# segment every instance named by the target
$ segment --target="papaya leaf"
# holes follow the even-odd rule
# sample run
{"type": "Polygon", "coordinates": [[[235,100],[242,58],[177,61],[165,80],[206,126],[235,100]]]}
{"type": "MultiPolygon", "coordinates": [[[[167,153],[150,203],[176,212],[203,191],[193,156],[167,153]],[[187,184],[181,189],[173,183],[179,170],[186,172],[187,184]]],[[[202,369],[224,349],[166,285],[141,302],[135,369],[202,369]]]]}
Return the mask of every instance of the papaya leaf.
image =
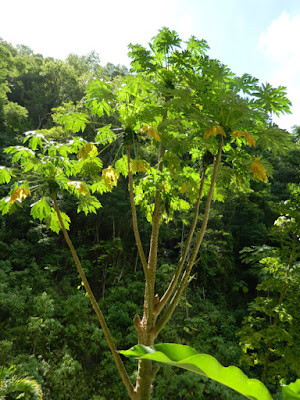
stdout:
{"type": "MultiPolygon", "coordinates": [[[[61,228],[59,220],[57,214],[53,208],[52,208],[50,213],[45,219],[45,221],[49,229],[53,231],[58,234],[59,234],[61,228]]],[[[61,212],[61,217],[63,221],[63,223],[66,229],[69,230],[70,223],[71,221],[68,215],[63,212],[61,212]]]]}
{"type": "Polygon", "coordinates": [[[45,197],[42,197],[40,200],[35,203],[31,205],[31,212],[30,212],[34,219],[38,219],[41,221],[49,215],[50,215],[51,211],[50,205],[48,203],[45,197]]]}
{"type": "Polygon", "coordinates": [[[95,141],[100,143],[103,145],[107,144],[108,143],[112,143],[117,137],[116,133],[115,132],[111,130],[111,125],[107,125],[99,129],[96,136],[95,141]]]}
{"type": "Polygon", "coordinates": [[[300,379],[297,379],[295,382],[291,383],[288,385],[283,385],[282,388],[283,399],[286,400],[300,400],[300,379]]]}
{"type": "Polygon", "coordinates": [[[29,158],[31,158],[35,156],[35,152],[32,150],[28,148],[20,146],[10,146],[5,149],[4,152],[9,154],[13,154],[12,161],[13,163],[18,161],[21,159],[23,161],[29,158]]]}
{"type": "Polygon", "coordinates": [[[88,115],[84,113],[76,112],[72,112],[74,113],[61,115],[59,118],[59,123],[63,124],[66,130],[73,130],[74,134],[80,131],[84,132],[86,125],[89,121],[88,115]]]}
{"type": "Polygon", "coordinates": [[[15,203],[17,201],[22,202],[22,200],[29,196],[31,196],[31,192],[30,192],[29,188],[25,187],[26,186],[22,186],[14,189],[12,193],[11,192],[10,200],[9,200],[11,204],[15,203]]]}
{"type": "Polygon", "coordinates": [[[10,169],[3,166],[0,166],[0,184],[7,183],[9,183],[11,179],[12,175],[12,171],[10,169]]]}
{"type": "Polygon", "coordinates": [[[71,188],[72,192],[77,195],[79,196],[80,194],[84,196],[90,193],[88,187],[83,183],[79,181],[69,181],[67,184],[68,187],[71,188]]]}
{"type": "Polygon", "coordinates": [[[82,196],[79,198],[78,209],[77,207],[77,212],[83,211],[85,214],[86,215],[91,212],[96,214],[98,208],[101,208],[102,206],[98,199],[94,196],[88,195],[84,196],[82,196]]]}
{"type": "Polygon", "coordinates": [[[79,151],[77,155],[77,158],[80,160],[85,160],[89,158],[93,158],[97,156],[98,155],[98,151],[96,146],[92,143],[86,143],[79,151]]]}
{"type": "Polygon", "coordinates": [[[135,358],[153,360],[164,364],[176,366],[196,373],[214,380],[240,393],[250,400],[272,400],[270,393],[263,383],[255,379],[250,379],[238,368],[234,366],[224,367],[212,356],[205,354],[200,354],[195,350],[188,346],[175,344],[162,343],[150,347],[137,345],[126,351],[120,351],[120,353],[129,358],[135,358]]]}

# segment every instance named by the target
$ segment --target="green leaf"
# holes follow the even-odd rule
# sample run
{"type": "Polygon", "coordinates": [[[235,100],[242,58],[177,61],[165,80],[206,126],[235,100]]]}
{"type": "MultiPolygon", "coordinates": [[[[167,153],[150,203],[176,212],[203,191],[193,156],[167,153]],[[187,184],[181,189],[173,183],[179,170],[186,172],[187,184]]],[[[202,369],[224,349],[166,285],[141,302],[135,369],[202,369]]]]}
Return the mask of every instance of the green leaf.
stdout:
{"type": "Polygon", "coordinates": [[[7,183],[9,183],[11,179],[12,175],[12,171],[8,168],[3,167],[5,166],[0,166],[0,184],[7,183]]]}
{"type": "Polygon", "coordinates": [[[12,204],[10,201],[10,197],[7,197],[0,200],[0,208],[2,215],[4,215],[12,212],[13,211],[12,209],[15,204],[12,204]]]}
{"type": "Polygon", "coordinates": [[[123,157],[116,161],[115,166],[116,171],[121,174],[123,174],[124,177],[127,177],[128,173],[128,164],[127,157],[125,154],[123,157]]]}
{"type": "MultiPolygon", "coordinates": [[[[59,220],[57,214],[53,208],[52,208],[50,213],[45,219],[45,221],[48,227],[53,231],[58,234],[60,232],[61,228],[59,220]]],[[[69,230],[70,223],[71,221],[68,215],[63,212],[60,212],[64,225],[67,230],[69,230]]]]}
{"type": "Polygon", "coordinates": [[[298,379],[293,383],[288,384],[290,385],[283,385],[282,388],[283,399],[286,400],[300,400],[300,379],[298,379]]]}
{"type": "Polygon", "coordinates": [[[214,380],[227,386],[243,395],[247,398],[253,400],[272,400],[270,393],[263,383],[255,379],[250,379],[238,368],[234,366],[224,367],[212,356],[205,354],[200,354],[190,347],[176,344],[163,344],[165,343],[149,347],[141,345],[137,345],[126,351],[119,352],[129,358],[135,358],[146,359],[156,361],[164,364],[176,366],[196,373],[214,380]]]}
{"type": "Polygon", "coordinates": [[[79,200],[78,209],[77,207],[77,212],[83,211],[85,214],[86,215],[91,212],[96,214],[97,211],[95,211],[103,206],[101,204],[96,197],[89,195],[85,195],[87,196],[81,196],[79,200]]]}
{"type": "Polygon", "coordinates": [[[34,219],[38,219],[41,221],[45,218],[50,215],[51,212],[51,208],[48,203],[45,197],[44,197],[35,203],[31,205],[31,215],[32,215],[34,219]]]}
{"type": "Polygon", "coordinates": [[[12,161],[13,163],[22,159],[22,161],[26,159],[31,158],[35,156],[35,152],[32,150],[28,148],[20,146],[10,146],[4,150],[4,152],[9,154],[13,154],[12,161]]]}
{"type": "Polygon", "coordinates": [[[23,143],[24,143],[29,140],[29,146],[32,150],[36,150],[39,145],[41,149],[42,147],[43,149],[44,144],[48,142],[44,136],[44,135],[35,131],[29,131],[25,133],[26,137],[24,138],[23,143]]]}
{"type": "Polygon", "coordinates": [[[95,141],[104,145],[108,143],[112,143],[117,138],[117,134],[113,131],[111,129],[111,125],[107,125],[99,129],[95,138],[95,141]]]}
{"type": "Polygon", "coordinates": [[[79,132],[81,129],[82,133],[85,129],[87,123],[89,122],[88,115],[84,113],[77,112],[73,112],[73,113],[63,115],[59,117],[59,123],[63,124],[65,129],[67,130],[71,130],[75,133],[79,132]]]}

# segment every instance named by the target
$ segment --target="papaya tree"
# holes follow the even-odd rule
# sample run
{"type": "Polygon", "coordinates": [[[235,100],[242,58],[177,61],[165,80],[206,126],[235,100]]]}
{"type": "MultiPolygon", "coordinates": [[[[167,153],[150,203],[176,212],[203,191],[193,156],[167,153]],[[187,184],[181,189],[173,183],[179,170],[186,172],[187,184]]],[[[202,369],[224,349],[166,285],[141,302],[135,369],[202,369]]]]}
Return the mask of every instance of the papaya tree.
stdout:
{"type": "MultiPolygon", "coordinates": [[[[12,155],[12,167],[1,169],[1,183],[12,184],[10,191],[0,204],[3,214],[12,212],[28,200],[32,200],[31,215],[57,232],[61,230],[73,256],[78,272],[97,316],[129,398],[138,400],[150,398],[154,379],[158,369],[149,356],[141,357],[139,361],[136,382],[131,382],[107,324],[86,278],[78,256],[67,231],[71,220],[62,210],[64,196],[75,195],[78,201],[77,212],[96,212],[101,206],[98,196],[117,185],[121,174],[128,180],[128,191],[132,214],[133,231],[145,280],[143,315],[135,315],[133,321],[139,346],[150,350],[172,316],[191,277],[192,272],[199,264],[198,254],[207,228],[212,201],[222,200],[227,190],[250,190],[250,179],[266,181],[272,172],[271,166],[263,156],[263,151],[285,151],[289,146],[289,135],[272,122],[272,114],[289,113],[290,102],[285,95],[285,87],[274,88],[267,84],[259,85],[258,80],[247,74],[238,77],[219,61],[207,57],[208,44],[193,37],[184,43],[175,32],[162,27],[147,49],[139,45],[130,45],[131,73],[112,81],[92,80],[87,84],[85,98],[66,113],[63,106],[56,112],[55,120],[74,136],[72,140],[61,143],[50,140],[51,132],[45,136],[40,132],[27,132],[22,146],[7,147],[6,152],[12,155]],[[158,255],[158,242],[160,226],[174,219],[181,219],[188,227],[188,233],[181,244],[176,268],[170,280],[157,283],[158,255]],[[145,248],[140,232],[137,206],[142,211],[151,227],[149,245],[145,248]],[[114,144],[115,157],[105,166],[100,158],[102,148],[114,144]],[[81,131],[83,135],[92,129],[96,132],[92,142],[75,135],[81,131]],[[158,286],[165,289],[158,294],[158,286]]],[[[266,388],[262,389],[257,380],[258,390],[240,392],[252,398],[270,398],[266,388]]],[[[216,375],[208,373],[209,378],[216,379],[216,375]]],[[[230,386],[230,376],[224,382],[230,386]]]]}

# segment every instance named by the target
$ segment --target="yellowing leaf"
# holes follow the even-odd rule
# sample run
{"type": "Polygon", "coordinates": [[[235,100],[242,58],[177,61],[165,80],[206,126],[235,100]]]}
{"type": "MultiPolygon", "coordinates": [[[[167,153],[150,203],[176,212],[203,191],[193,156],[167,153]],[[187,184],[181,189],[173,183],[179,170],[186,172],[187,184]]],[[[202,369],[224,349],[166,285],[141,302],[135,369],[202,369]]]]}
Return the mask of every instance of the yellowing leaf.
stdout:
{"type": "Polygon", "coordinates": [[[204,109],[203,108],[203,106],[199,104],[194,105],[200,110],[204,109]]]}
{"type": "Polygon", "coordinates": [[[102,175],[104,179],[105,185],[110,189],[112,189],[112,187],[117,185],[117,182],[119,178],[119,173],[111,166],[110,166],[107,168],[102,170],[102,175]]]}
{"type": "Polygon", "coordinates": [[[254,178],[256,178],[260,180],[261,181],[268,181],[268,178],[264,169],[260,163],[259,162],[257,157],[255,157],[254,161],[251,166],[251,171],[253,174],[254,178]]]}
{"type": "Polygon", "coordinates": [[[86,143],[79,151],[77,155],[77,158],[80,160],[84,160],[88,158],[92,158],[96,156],[97,156],[98,152],[97,148],[94,144],[90,143],[86,143]]]}
{"type": "Polygon", "coordinates": [[[150,167],[150,165],[144,160],[138,159],[134,159],[136,160],[132,160],[131,165],[131,170],[134,172],[147,172],[147,171],[150,167]]]}
{"type": "Polygon", "coordinates": [[[226,135],[223,128],[219,125],[215,125],[210,127],[205,131],[204,136],[205,139],[209,138],[211,136],[218,136],[216,135],[220,134],[224,137],[226,137],[226,135]]]}
{"type": "Polygon", "coordinates": [[[234,131],[232,135],[233,138],[241,138],[242,136],[246,138],[246,140],[250,147],[252,146],[255,147],[256,145],[256,141],[248,132],[240,131],[234,131]]]}
{"type": "Polygon", "coordinates": [[[161,139],[157,131],[152,125],[148,125],[141,128],[141,132],[146,134],[150,137],[157,141],[161,141],[161,139]]]}
{"type": "Polygon", "coordinates": [[[20,202],[28,196],[32,195],[31,194],[29,189],[24,187],[20,187],[22,188],[18,188],[14,189],[9,200],[9,201],[12,205],[16,200],[20,201],[20,202]]]}
{"type": "Polygon", "coordinates": [[[78,181],[70,181],[66,184],[70,187],[72,187],[74,188],[81,194],[85,196],[86,195],[90,193],[89,190],[82,182],[78,181]]]}
{"type": "Polygon", "coordinates": [[[187,190],[187,184],[184,182],[181,186],[179,192],[180,190],[180,193],[184,194],[187,190]]]}

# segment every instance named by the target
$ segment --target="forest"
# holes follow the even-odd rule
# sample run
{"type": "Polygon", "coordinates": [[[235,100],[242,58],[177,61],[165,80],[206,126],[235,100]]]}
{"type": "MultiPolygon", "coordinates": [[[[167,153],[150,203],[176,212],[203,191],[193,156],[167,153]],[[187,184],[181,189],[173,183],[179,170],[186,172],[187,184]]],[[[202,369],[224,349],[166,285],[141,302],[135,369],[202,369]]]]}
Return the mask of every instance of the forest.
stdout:
{"type": "Polygon", "coordinates": [[[101,65],[99,55],[94,52],[81,56],[70,54],[65,61],[43,57],[24,45],[14,46],[0,38],[0,359],[0,399],[89,400],[174,400],[300,399],[300,126],[294,126],[290,133],[273,123],[273,116],[290,113],[290,104],[283,86],[275,88],[246,73],[239,77],[220,61],[207,56],[208,44],[193,37],[184,43],[174,31],[163,27],[146,48],[136,44],[129,44],[130,68],[114,64],[101,65]],[[237,368],[261,386],[255,392],[231,383],[204,368],[209,362],[237,368]],[[211,356],[193,367],[183,359],[199,353],[211,356]],[[282,386],[297,382],[284,393],[282,386]]]}

